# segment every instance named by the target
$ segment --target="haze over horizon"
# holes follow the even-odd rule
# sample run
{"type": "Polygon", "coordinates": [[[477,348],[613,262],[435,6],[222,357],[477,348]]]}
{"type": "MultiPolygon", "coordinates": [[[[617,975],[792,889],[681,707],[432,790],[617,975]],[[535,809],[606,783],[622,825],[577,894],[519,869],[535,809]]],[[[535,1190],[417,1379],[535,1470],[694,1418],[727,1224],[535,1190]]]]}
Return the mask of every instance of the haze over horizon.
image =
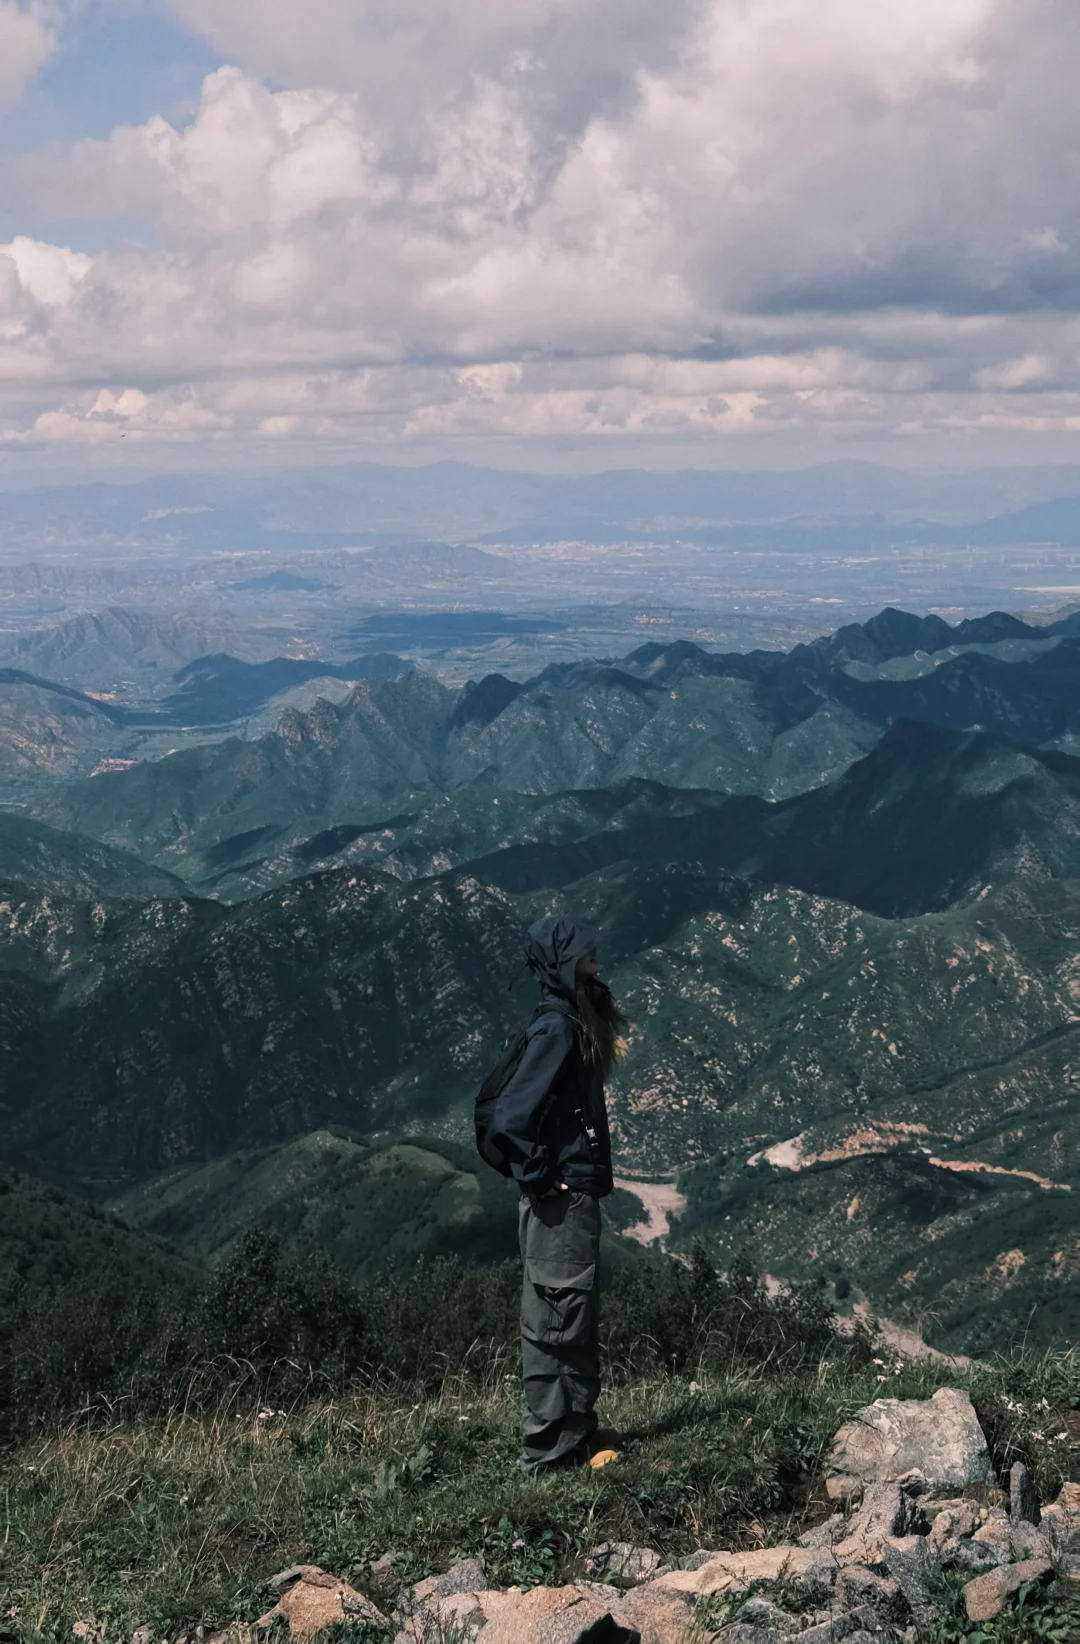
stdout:
{"type": "Polygon", "coordinates": [[[350,456],[406,464],[452,459],[530,471],[791,467],[848,456],[931,469],[1080,461],[1080,211],[1076,101],[1080,24],[1065,0],[818,0],[675,0],[661,11],[642,0],[523,0],[511,9],[482,0],[312,0],[303,10],[272,0],[0,0],[0,484],[173,469],[316,465],[350,456]]]}

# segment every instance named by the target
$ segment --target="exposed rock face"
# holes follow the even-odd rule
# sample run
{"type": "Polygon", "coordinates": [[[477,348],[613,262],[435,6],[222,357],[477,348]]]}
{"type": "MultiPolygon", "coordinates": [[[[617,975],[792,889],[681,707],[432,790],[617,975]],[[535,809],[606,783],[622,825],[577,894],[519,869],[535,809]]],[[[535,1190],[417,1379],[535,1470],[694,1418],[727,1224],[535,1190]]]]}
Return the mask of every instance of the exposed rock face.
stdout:
{"type": "Polygon", "coordinates": [[[881,1399],[861,1411],[839,1430],[828,1463],[826,1490],[833,1500],[849,1500],[873,1483],[896,1482],[917,1474],[933,1489],[960,1492],[974,1484],[990,1486],[996,1482],[985,1438],[967,1392],[943,1387],[928,1401],[881,1399]]]}

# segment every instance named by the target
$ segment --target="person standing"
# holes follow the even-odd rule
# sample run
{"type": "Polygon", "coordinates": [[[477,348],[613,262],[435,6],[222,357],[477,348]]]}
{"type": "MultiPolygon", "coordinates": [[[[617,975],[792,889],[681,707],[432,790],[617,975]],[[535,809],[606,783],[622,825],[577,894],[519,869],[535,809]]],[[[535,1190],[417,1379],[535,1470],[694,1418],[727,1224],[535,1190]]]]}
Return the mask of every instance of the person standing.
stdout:
{"type": "Polygon", "coordinates": [[[611,1150],[604,1086],[625,1046],[626,1021],[598,974],[596,931],[564,915],[546,917],[528,928],[525,961],[540,985],[540,1002],[526,1034],[519,1062],[494,1105],[489,1138],[520,1187],[519,1241],[523,1265],[521,1340],[525,1412],[522,1425],[522,1465],[529,1473],[590,1460],[598,1431],[595,1407],[600,1391],[598,1277],[601,1220],[599,1200],[613,1189],[611,1150]]]}

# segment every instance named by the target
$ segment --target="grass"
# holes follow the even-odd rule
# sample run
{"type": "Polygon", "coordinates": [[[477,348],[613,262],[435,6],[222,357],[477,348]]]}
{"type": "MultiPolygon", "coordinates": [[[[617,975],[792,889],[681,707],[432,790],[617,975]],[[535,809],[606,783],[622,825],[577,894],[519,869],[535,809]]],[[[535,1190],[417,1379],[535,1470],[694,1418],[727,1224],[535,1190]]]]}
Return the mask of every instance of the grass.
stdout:
{"type": "MultiPolygon", "coordinates": [[[[999,1471],[1021,1456],[1035,1468],[1045,1497],[1080,1472],[1080,1437],[1074,1412],[1080,1404],[1080,1365],[1071,1353],[1023,1355],[958,1376],[929,1365],[851,1367],[839,1357],[796,1373],[769,1368],[702,1371],[695,1379],[657,1374],[611,1388],[600,1414],[628,1438],[623,1459],[604,1470],[528,1479],[517,1466],[518,1385],[512,1356],[495,1353],[480,1384],[452,1376],[426,1397],[404,1382],[373,1383],[335,1401],[298,1399],[285,1411],[262,1404],[259,1381],[241,1373],[214,1409],[137,1420],[123,1409],[89,1411],[6,1452],[0,1474],[6,1528],[0,1546],[0,1639],[70,1639],[74,1621],[87,1621],[106,1644],[147,1623],[157,1639],[262,1614],[273,1602],[266,1578],[289,1563],[314,1561],[385,1602],[391,1595],[372,1581],[369,1561],[387,1551],[396,1555],[398,1579],[415,1580],[464,1556],[477,1556],[494,1585],[551,1583],[581,1575],[589,1548],[607,1538],[653,1545],[671,1558],[703,1546],[761,1545],[782,1541],[827,1510],[820,1492],[820,1461],[839,1422],[877,1396],[925,1397],[944,1382],[966,1381],[981,1413],[999,1471]]],[[[987,1640],[1056,1635],[987,1632],[987,1640]]],[[[939,1631],[941,1644],[975,1634],[939,1631]]]]}

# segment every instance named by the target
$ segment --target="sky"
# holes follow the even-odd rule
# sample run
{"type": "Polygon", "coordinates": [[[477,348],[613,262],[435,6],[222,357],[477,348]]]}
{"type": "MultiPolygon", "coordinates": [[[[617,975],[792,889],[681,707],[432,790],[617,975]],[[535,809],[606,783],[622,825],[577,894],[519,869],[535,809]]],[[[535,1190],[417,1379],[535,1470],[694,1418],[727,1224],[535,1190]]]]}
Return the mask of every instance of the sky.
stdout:
{"type": "Polygon", "coordinates": [[[313,463],[349,455],[406,462],[452,457],[530,467],[765,466],[854,455],[916,465],[1080,459],[1080,7],[1070,0],[466,0],[0,0],[0,476],[181,466],[313,463]]]}

